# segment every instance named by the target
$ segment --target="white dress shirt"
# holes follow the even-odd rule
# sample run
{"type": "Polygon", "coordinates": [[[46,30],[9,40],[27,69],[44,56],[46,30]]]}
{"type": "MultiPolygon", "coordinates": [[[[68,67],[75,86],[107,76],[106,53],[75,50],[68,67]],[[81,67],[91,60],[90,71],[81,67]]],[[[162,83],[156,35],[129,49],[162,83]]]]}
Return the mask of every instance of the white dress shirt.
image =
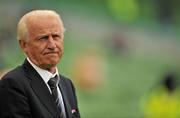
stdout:
{"type": "MultiPolygon", "coordinates": [[[[56,66],[56,72],[54,74],[37,66],[33,63],[32,63],[28,57],[27,58],[28,61],[38,73],[42,78],[46,84],[46,85],[51,93],[51,90],[48,84],[48,82],[50,79],[51,78],[56,76],[57,74],[59,76],[58,70],[56,66]]],[[[60,102],[63,114],[65,115],[65,118],[66,118],[66,116],[64,104],[61,92],[59,86],[57,86],[58,91],[58,95],[60,102]]]]}

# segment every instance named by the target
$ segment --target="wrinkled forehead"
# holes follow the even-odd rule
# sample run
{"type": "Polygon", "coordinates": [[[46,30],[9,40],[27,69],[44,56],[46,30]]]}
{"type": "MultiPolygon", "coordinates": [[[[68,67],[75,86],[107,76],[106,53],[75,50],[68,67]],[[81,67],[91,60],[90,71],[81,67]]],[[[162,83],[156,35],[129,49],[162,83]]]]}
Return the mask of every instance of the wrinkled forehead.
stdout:
{"type": "Polygon", "coordinates": [[[28,30],[33,29],[33,30],[37,29],[41,30],[42,29],[47,29],[51,30],[49,29],[61,30],[59,31],[63,33],[63,24],[60,18],[56,16],[48,15],[37,15],[33,17],[30,17],[27,22],[29,23],[27,23],[28,27],[28,30]]]}

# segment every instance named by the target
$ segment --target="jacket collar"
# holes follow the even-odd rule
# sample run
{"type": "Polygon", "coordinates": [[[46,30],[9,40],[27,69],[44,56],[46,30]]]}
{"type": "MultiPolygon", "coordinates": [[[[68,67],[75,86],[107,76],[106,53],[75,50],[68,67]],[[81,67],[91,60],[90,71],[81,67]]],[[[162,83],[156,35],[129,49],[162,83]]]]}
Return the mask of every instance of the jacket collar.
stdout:
{"type": "Polygon", "coordinates": [[[27,60],[25,60],[23,66],[24,71],[27,73],[27,77],[31,80],[31,85],[32,89],[35,93],[39,99],[42,103],[53,116],[55,115],[55,117],[59,117],[59,113],[60,114],[56,107],[55,107],[53,99],[51,99],[52,97],[45,83],[41,77],[37,72],[31,65],[27,60]]]}
{"type": "Polygon", "coordinates": [[[61,76],[60,75],[59,87],[61,91],[64,103],[66,112],[67,117],[66,115],[67,118],[71,118],[72,116],[70,104],[69,105],[68,99],[66,87],[64,85],[66,84],[62,82],[64,82],[64,78],[61,76]]]}

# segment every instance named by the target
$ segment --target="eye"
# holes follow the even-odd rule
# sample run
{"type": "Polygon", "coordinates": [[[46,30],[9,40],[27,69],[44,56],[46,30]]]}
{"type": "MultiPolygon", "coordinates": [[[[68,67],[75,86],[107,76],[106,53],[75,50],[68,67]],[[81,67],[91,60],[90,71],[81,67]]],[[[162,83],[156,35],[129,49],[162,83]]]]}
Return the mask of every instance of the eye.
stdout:
{"type": "Polygon", "coordinates": [[[59,34],[53,34],[52,36],[54,40],[58,40],[62,38],[61,37],[59,34]]]}
{"type": "Polygon", "coordinates": [[[42,36],[38,38],[40,39],[38,40],[48,40],[49,36],[42,36]]]}

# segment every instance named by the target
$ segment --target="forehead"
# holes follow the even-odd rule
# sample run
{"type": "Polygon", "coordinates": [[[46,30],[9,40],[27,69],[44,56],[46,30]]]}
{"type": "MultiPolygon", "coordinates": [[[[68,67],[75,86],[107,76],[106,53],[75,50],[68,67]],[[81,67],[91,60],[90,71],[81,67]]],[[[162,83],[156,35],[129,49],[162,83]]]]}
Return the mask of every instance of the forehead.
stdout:
{"type": "Polygon", "coordinates": [[[27,22],[28,32],[29,30],[30,35],[33,35],[37,33],[51,33],[56,32],[63,33],[63,26],[62,22],[58,17],[54,16],[44,15],[39,15],[41,16],[36,16],[29,18],[29,20],[27,22]]]}

